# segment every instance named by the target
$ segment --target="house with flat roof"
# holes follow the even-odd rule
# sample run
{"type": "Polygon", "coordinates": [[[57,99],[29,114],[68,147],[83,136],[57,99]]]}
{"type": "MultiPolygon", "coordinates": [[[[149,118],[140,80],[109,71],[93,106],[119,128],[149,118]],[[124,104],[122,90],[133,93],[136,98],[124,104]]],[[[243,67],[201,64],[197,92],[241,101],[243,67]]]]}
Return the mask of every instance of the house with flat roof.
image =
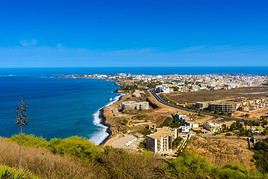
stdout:
{"type": "Polygon", "coordinates": [[[162,84],[164,85],[157,85],[155,88],[155,92],[158,93],[170,93],[174,91],[173,88],[172,89],[169,85],[165,84],[162,84]]]}

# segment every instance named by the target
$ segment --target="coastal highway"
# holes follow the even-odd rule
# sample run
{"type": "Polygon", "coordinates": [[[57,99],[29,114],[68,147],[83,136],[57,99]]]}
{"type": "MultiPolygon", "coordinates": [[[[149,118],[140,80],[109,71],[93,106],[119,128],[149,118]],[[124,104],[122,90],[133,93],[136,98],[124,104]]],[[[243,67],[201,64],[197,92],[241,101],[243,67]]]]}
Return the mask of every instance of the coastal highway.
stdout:
{"type": "Polygon", "coordinates": [[[148,93],[151,93],[157,101],[164,105],[174,108],[181,110],[187,111],[190,112],[196,112],[196,111],[186,108],[182,107],[169,103],[165,101],[159,96],[155,93],[153,89],[152,89],[148,91],[150,92],[148,93]]]}
{"type": "MultiPolygon", "coordinates": [[[[198,112],[192,109],[186,108],[179,106],[169,103],[161,98],[161,97],[156,94],[153,89],[150,90],[148,90],[151,95],[152,93],[152,95],[156,100],[162,104],[167,106],[170,107],[177,109],[186,111],[196,113],[198,112]]],[[[225,119],[231,120],[242,121],[242,119],[240,118],[236,118],[228,116],[223,115],[219,116],[215,114],[209,113],[210,112],[199,111],[199,114],[208,115],[217,117],[221,117],[225,119]]]]}

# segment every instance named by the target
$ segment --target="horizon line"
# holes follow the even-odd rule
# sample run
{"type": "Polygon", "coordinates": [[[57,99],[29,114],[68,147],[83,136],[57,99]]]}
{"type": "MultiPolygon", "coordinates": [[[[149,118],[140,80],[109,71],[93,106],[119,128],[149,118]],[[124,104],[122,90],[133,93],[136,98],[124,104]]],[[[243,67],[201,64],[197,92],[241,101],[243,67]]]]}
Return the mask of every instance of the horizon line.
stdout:
{"type": "Polygon", "coordinates": [[[255,67],[262,68],[260,67],[267,68],[268,66],[268,65],[266,66],[89,66],[83,67],[77,66],[71,67],[73,66],[60,67],[54,66],[56,67],[38,67],[40,66],[34,67],[0,67],[0,69],[29,69],[29,68],[33,69],[50,68],[239,68],[250,68],[248,67],[257,68],[255,67]]]}

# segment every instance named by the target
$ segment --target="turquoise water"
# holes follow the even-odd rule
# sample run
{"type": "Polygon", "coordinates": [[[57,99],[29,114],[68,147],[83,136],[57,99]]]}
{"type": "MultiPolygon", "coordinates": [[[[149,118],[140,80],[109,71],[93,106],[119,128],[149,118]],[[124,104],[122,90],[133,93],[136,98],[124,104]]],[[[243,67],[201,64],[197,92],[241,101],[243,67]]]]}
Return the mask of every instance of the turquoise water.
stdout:
{"type": "Polygon", "coordinates": [[[27,101],[29,108],[28,113],[29,123],[25,130],[26,133],[38,135],[47,138],[58,137],[62,138],[76,135],[85,137],[90,139],[97,143],[99,143],[107,137],[106,127],[100,124],[100,120],[98,117],[98,110],[109,103],[120,94],[113,93],[118,87],[114,82],[94,79],[71,79],[55,78],[56,76],[64,74],[93,74],[97,73],[102,74],[127,73],[138,74],[229,74],[246,74],[268,75],[268,67],[222,67],[218,68],[206,67],[182,67],[154,68],[49,68],[44,68],[32,69],[28,68],[22,69],[0,69],[0,136],[9,136],[18,133],[19,129],[16,125],[16,107],[19,101],[23,99],[27,101]]]}

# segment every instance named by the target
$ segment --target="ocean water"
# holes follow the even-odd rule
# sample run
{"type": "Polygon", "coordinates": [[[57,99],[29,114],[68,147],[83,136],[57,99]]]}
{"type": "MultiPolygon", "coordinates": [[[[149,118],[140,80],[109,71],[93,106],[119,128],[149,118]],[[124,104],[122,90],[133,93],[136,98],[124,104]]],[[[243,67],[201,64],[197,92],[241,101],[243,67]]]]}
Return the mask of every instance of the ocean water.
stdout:
{"type": "Polygon", "coordinates": [[[4,68],[0,69],[0,76],[3,75],[39,75],[39,76],[43,75],[68,74],[111,74],[122,73],[139,74],[156,75],[179,74],[190,74],[194,75],[205,74],[233,74],[256,75],[268,75],[268,67],[100,67],[90,68],[86,67],[84,68],[4,68]]]}
{"type": "Polygon", "coordinates": [[[34,69],[28,68],[14,69],[0,69],[0,136],[10,136],[19,132],[16,122],[16,107],[19,101],[23,99],[27,101],[29,107],[28,111],[29,123],[25,129],[25,133],[38,135],[47,138],[57,137],[62,138],[76,135],[88,138],[98,144],[104,140],[108,135],[106,131],[107,128],[100,123],[99,114],[99,109],[117,99],[120,94],[113,92],[119,87],[113,82],[104,80],[90,79],[71,79],[57,78],[57,76],[65,74],[110,74],[121,73],[144,74],[151,74],[155,75],[162,74],[223,74],[268,75],[268,67],[222,67],[218,68],[208,67],[176,67],[158,68],[153,68],[40,68],[34,69]]]}
{"type": "Polygon", "coordinates": [[[25,128],[25,133],[33,134],[47,138],[57,137],[62,138],[76,135],[88,138],[97,143],[99,143],[105,139],[108,135],[106,132],[106,127],[101,124],[98,114],[98,110],[116,98],[119,94],[113,93],[118,87],[114,82],[94,79],[70,79],[48,78],[33,76],[1,76],[0,81],[0,136],[10,136],[19,132],[18,127],[16,124],[16,107],[19,101],[23,99],[27,101],[29,107],[28,112],[29,123],[25,128]]]}

